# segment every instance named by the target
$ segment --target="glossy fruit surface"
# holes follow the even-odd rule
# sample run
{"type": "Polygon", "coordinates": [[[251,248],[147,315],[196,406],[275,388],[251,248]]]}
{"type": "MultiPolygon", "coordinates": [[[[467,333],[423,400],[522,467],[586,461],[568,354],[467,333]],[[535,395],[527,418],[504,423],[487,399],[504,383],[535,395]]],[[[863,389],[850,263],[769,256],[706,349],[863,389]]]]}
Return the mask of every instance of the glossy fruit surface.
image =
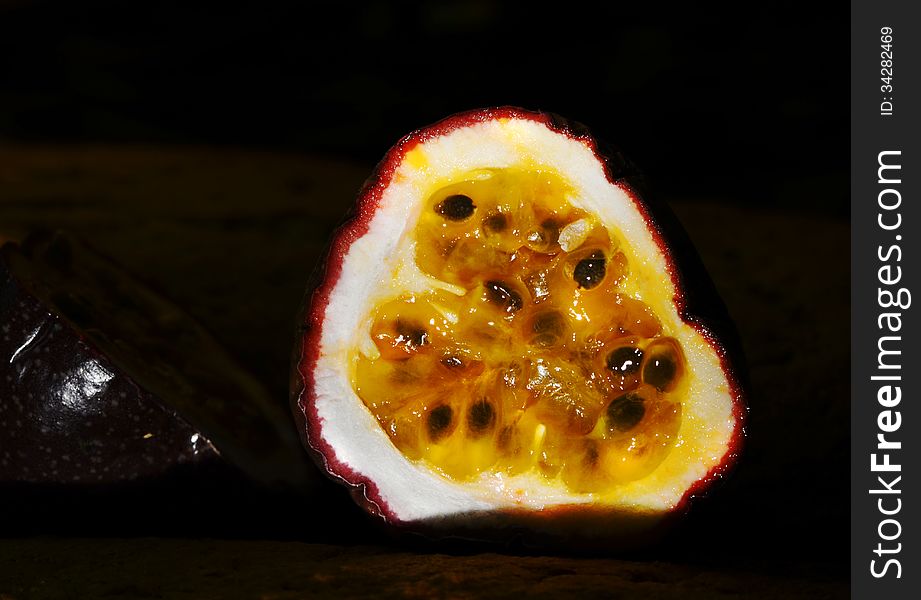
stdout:
{"type": "Polygon", "coordinates": [[[309,465],[301,462],[302,451],[285,412],[274,405],[260,384],[230,356],[224,348],[189,315],[84,243],[63,234],[46,232],[30,235],[21,244],[7,243],[0,251],[0,484],[102,486],[127,482],[150,482],[180,470],[188,471],[218,463],[257,483],[302,488],[310,481],[309,465]]]}

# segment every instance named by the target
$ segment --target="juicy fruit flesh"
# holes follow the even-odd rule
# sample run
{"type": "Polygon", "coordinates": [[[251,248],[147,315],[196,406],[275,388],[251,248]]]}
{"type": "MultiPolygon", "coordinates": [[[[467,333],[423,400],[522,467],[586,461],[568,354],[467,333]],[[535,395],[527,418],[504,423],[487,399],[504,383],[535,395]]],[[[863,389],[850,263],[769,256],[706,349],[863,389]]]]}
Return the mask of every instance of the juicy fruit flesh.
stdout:
{"type": "Polygon", "coordinates": [[[397,447],[408,459],[421,461],[453,479],[465,481],[484,474],[537,474],[576,493],[603,492],[650,474],[675,444],[681,420],[681,401],[687,390],[686,361],[679,342],[669,335],[651,309],[631,290],[631,272],[624,241],[590,214],[569,203],[570,191],[560,176],[546,172],[505,169],[474,172],[437,190],[428,199],[413,232],[416,264],[423,273],[466,291],[461,295],[440,289],[385,300],[372,309],[370,335],[374,345],[356,353],[353,387],[397,447]]]}

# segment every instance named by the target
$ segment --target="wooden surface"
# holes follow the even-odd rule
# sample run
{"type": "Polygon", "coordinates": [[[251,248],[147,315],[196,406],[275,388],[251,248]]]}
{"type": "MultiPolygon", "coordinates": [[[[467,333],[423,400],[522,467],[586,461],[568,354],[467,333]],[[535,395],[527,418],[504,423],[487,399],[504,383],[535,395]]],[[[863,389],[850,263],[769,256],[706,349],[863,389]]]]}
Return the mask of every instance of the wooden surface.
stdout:
{"type": "Polygon", "coordinates": [[[188,598],[251,598],[263,600],[369,597],[392,598],[635,598],[686,599],[771,598],[814,600],[847,597],[847,583],[823,574],[796,572],[769,574],[643,561],[585,558],[512,556],[489,553],[457,556],[434,553],[418,554],[371,546],[344,547],[290,542],[138,539],[134,540],[38,540],[0,544],[0,564],[8,570],[7,592],[1,599],[41,598],[58,599],[83,598],[105,599],[188,598]]]}
{"type": "MultiPolygon", "coordinates": [[[[348,512],[348,540],[313,540],[302,523],[322,516],[290,513],[297,540],[280,530],[275,541],[32,538],[0,540],[0,599],[86,597],[122,598],[179,597],[306,598],[329,595],[362,596],[380,592],[393,597],[556,596],[567,591],[602,597],[699,598],[826,598],[847,596],[849,292],[847,223],[814,216],[744,207],[744,190],[739,190],[740,204],[730,206],[680,199],[669,199],[701,253],[738,326],[749,361],[752,389],[748,445],[739,469],[659,548],[631,559],[470,554],[455,556],[409,550],[405,544],[381,537],[357,512],[348,512]]],[[[312,157],[188,148],[0,146],[0,238],[14,239],[35,227],[62,228],[84,237],[146,279],[197,317],[285,403],[295,315],[308,278],[331,232],[372,167],[312,157]]]]}

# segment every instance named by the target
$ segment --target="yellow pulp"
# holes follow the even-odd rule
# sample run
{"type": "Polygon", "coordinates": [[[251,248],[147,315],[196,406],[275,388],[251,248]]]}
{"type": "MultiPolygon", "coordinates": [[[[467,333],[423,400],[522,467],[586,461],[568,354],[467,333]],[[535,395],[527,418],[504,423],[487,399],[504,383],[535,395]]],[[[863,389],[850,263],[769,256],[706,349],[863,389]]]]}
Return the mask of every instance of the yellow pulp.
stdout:
{"type": "Polygon", "coordinates": [[[553,173],[505,169],[475,173],[432,194],[414,230],[416,263],[424,273],[466,289],[464,296],[440,290],[390,299],[373,308],[371,334],[378,353],[356,353],[353,387],[401,452],[457,480],[470,480],[484,473],[537,473],[577,493],[604,492],[652,473],[674,445],[681,419],[681,396],[686,392],[686,360],[678,341],[669,336],[648,306],[626,292],[632,275],[621,241],[597,219],[567,202],[568,186],[553,173]]]}

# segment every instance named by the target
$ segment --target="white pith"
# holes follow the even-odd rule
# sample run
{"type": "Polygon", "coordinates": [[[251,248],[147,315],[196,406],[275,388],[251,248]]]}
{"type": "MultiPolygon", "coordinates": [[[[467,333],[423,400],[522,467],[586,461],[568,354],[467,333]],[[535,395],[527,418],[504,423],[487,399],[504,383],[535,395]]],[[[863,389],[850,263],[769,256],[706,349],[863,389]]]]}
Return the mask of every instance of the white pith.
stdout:
{"type": "Polygon", "coordinates": [[[736,426],[730,385],[713,348],[695,329],[680,321],[673,302],[674,290],[664,259],[644,220],[627,194],[607,180],[602,165],[588,146],[528,119],[499,119],[467,126],[428,140],[408,153],[395,171],[364,236],[351,244],[323,315],[319,354],[315,370],[315,404],[323,440],[334,450],[337,459],[355,473],[375,483],[382,503],[400,521],[417,521],[473,511],[520,507],[539,510],[557,505],[595,503],[631,511],[665,512],[676,505],[688,489],[722,461],[736,426]],[[414,260],[412,233],[422,207],[437,185],[475,170],[489,168],[549,169],[562,176],[575,190],[569,202],[599,217],[624,244],[631,271],[627,291],[650,306],[662,321],[664,333],[680,340],[690,371],[677,444],[654,473],[604,494],[572,494],[560,482],[549,482],[537,474],[517,475],[486,474],[471,482],[453,482],[421,463],[412,463],[396,448],[351,386],[350,367],[356,348],[369,348],[369,313],[380,302],[411,290],[421,291],[444,286],[419,271],[414,260]]]}

